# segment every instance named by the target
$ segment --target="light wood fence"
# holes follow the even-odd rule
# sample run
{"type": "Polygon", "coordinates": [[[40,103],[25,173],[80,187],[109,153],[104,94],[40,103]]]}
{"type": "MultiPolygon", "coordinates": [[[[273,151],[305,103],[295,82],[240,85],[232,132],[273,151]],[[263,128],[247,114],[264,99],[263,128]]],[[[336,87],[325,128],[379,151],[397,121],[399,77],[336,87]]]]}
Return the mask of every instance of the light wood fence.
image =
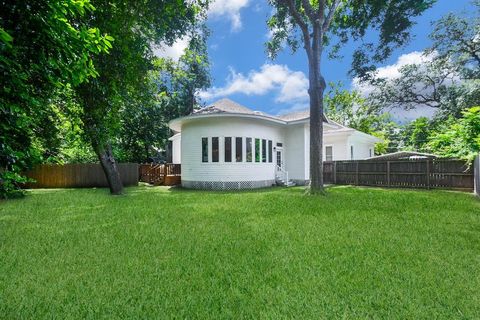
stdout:
{"type": "MultiPolygon", "coordinates": [[[[28,183],[26,187],[33,188],[66,188],[99,187],[108,187],[108,183],[101,165],[93,164],[72,164],[58,165],[44,164],[36,166],[34,169],[26,173],[28,177],[37,181],[34,183],[28,183]]],[[[134,163],[119,163],[118,166],[122,182],[124,186],[129,186],[138,185],[138,164],[134,163]]]]}
{"type": "Polygon", "coordinates": [[[474,187],[474,180],[473,167],[460,160],[445,160],[416,160],[380,161],[367,160],[359,161],[337,161],[324,163],[324,181],[328,184],[373,186],[407,188],[440,188],[473,191],[474,187]]]}

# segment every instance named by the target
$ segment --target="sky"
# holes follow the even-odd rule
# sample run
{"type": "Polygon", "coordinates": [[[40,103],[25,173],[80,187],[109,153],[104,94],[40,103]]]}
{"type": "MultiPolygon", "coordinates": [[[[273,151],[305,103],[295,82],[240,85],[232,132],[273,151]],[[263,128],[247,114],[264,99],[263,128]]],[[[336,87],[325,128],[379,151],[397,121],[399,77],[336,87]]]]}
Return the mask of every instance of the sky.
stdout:
{"type": "MultiPolygon", "coordinates": [[[[211,31],[208,43],[208,52],[211,65],[212,87],[199,95],[208,104],[222,98],[229,98],[252,109],[272,114],[280,114],[308,108],[308,72],[306,55],[302,47],[294,55],[289,48],[285,48],[274,61],[268,59],[265,49],[265,43],[269,38],[269,31],[265,22],[273,11],[266,1],[238,0],[216,0],[209,10],[207,24],[211,31]]],[[[428,36],[431,30],[431,22],[437,20],[449,12],[459,13],[473,9],[470,0],[439,0],[431,8],[415,19],[416,24],[411,30],[412,39],[407,45],[396,50],[384,64],[377,66],[383,76],[395,76],[399,66],[421,60],[421,52],[431,44],[428,36]]],[[[356,43],[349,43],[341,51],[343,58],[339,60],[330,60],[324,55],[322,66],[323,73],[327,82],[342,82],[345,88],[350,89],[354,88],[367,91],[369,88],[359,88],[348,74],[350,68],[352,54],[356,47],[356,43]]],[[[400,121],[412,119],[422,115],[432,115],[431,110],[422,109],[414,112],[390,111],[400,121]]],[[[179,56],[188,41],[181,39],[164,53],[174,58],[179,56]]]]}

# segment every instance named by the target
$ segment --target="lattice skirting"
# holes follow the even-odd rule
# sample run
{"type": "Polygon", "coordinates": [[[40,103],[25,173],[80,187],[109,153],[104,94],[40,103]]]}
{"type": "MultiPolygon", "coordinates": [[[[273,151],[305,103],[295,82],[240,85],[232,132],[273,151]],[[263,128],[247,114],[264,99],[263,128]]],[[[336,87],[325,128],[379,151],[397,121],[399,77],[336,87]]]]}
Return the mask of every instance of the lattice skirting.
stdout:
{"type": "Polygon", "coordinates": [[[269,187],[275,184],[275,180],[250,181],[220,182],[222,181],[190,181],[182,180],[182,187],[192,189],[220,190],[230,190],[251,189],[269,187]]]}

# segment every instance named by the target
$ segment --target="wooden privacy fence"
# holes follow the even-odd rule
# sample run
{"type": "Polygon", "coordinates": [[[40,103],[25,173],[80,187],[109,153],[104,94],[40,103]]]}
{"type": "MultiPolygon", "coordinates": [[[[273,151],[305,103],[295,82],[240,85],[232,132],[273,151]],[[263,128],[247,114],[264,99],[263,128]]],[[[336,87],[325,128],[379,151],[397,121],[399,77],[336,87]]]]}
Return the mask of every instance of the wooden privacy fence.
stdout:
{"type": "MultiPolygon", "coordinates": [[[[68,188],[91,187],[108,187],[108,183],[103,170],[100,164],[69,164],[61,165],[43,164],[37,166],[32,170],[26,173],[27,177],[34,179],[36,183],[28,183],[26,187],[35,188],[68,188]]],[[[132,163],[121,163],[117,165],[119,169],[121,179],[124,186],[138,185],[138,164],[132,163]]]]}
{"type": "Polygon", "coordinates": [[[474,190],[474,180],[473,167],[460,160],[403,160],[385,161],[362,160],[358,161],[344,161],[324,162],[324,180],[326,184],[354,185],[407,188],[437,188],[456,189],[470,191],[474,190]]]}
{"type": "Polygon", "coordinates": [[[165,185],[169,186],[173,185],[177,185],[181,183],[181,164],[139,164],[139,181],[146,182],[155,185],[165,185]]]}
{"type": "Polygon", "coordinates": [[[474,177],[475,185],[475,192],[477,196],[480,196],[480,154],[475,158],[474,165],[474,171],[475,179],[474,177]]]}

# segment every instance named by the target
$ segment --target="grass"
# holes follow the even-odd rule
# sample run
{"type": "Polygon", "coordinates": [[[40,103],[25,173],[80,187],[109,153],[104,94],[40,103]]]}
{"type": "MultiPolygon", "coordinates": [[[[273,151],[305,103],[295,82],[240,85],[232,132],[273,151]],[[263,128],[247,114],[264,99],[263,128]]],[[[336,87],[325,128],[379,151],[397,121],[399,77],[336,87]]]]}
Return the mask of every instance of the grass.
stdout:
{"type": "Polygon", "coordinates": [[[332,318],[435,319],[443,318],[480,319],[480,202],[469,194],[441,191],[388,190],[371,188],[338,187],[330,188],[326,197],[305,196],[301,188],[281,188],[233,193],[191,191],[163,188],[137,187],[128,189],[126,196],[112,197],[103,189],[34,190],[24,199],[0,202],[0,317],[4,319],[135,318],[256,318],[272,319],[293,318],[328,319],[332,318]]]}

